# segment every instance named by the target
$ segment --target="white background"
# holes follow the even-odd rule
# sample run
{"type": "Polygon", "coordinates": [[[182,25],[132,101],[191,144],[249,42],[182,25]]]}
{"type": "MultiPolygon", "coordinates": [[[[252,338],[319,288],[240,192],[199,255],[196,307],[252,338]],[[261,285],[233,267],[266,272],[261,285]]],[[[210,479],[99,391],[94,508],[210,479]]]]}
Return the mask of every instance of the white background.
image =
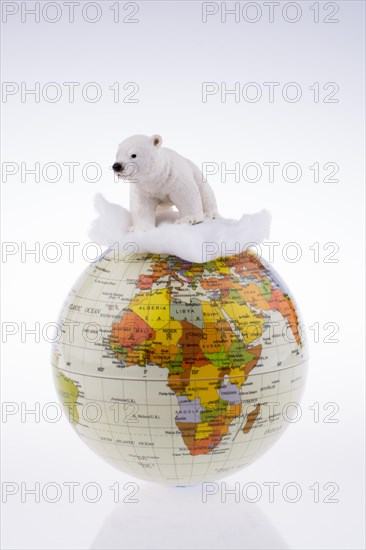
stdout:
{"type": "MultiPolygon", "coordinates": [[[[298,2],[302,13],[297,23],[288,23],[282,14],[284,3],[277,7],[272,24],[268,20],[268,8],[261,2],[253,3],[263,11],[256,24],[230,16],[222,23],[218,12],[203,23],[201,2],[140,2],[137,23],[113,22],[112,2],[99,2],[100,20],[93,24],[84,20],[76,6],[74,23],[69,23],[67,8],[59,1],[61,19],[54,23],[28,16],[22,23],[20,9],[34,7],[34,2],[12,2],[20,10],[2,23],[2,80],[29,88],[55,81],[63,92],[58,102],[16,94],[3,97],[2,241],[14,243],[14,254],[2,258],[3,281],[2,320],[17,333],[3,337],[2,368],[2,400],[22,409],[57,401],[50,368],[50,344],[44,336],[24,335],[24,329],[55,321],[66,293],[88,262],[82,253],[94,215],[93,196],[100,191],[110,200],[127,206],[128,188],[114,182],[110,169],[118,142],[134,133],[161,133],[165,144],[197,162],[226,162],[228,167],[255,161],[263,167],[262,177],[255,183],[228,176],[225,184],[218,173],[210,178],[223,215],[235,218],[267,207],[273,214],[271,241],[277,242],[273,265],[289,285],[301,309],[308,331],[311,359],[301,419],[290,427],[278,444],[248,469],[225,479],[228,488],[255,481],[264,494],[255,505],[229,496],[223,504],[220,491],[203,504],[200,489],[167,489],[127,477],[101,461],[75,435],[64,418],[55,423],[18,413],[2,419],[2,481],[20,489],[2,505],[3,548],[147,548],[226,547],[363,548],[363,425],[364,411],[363,240],[364,58],[364,2],[319,3],[319,22],[315,24],[313,2],[298,2]],[[263,97],[255,103],[228,95],[223,102],[218,93],[202,101],[202,82],[226,83],[228,88],[256,81],[263,97]],[[29,489],[36,483],[56,482],[64,489],[59,503],[35,502],[31,494],[21,501],[21,482],[29,489]],[[138,503],[115,503],[110,485],[138,482],[138,503]],[[37,182],[34,175],[21,173],[35,164],[59,163],[62,171],[59,181],[51,183],[52,170],[37,182]],[[126,82],[138,83],[137,103],[114,102],[110,86],[119,81],[123,98],[133,88],[122,90],[126,82]],[[308,166],[334,161],[339,167],[338,182],[324,182],[325,171],[321,169],[319,183],[308,166]],[[300,164],[303,175],[298,182],[285,181],[280,170],[288,161],[300,164]],[[99,483],[103,497],[93,504],[82,498],[81,489],[88,482],[99,483]],[[94,184],[83,179],[81,167],[90,161],[100,164],[103,173],[94,184]],[[80,91],[88,82],[96,82],[103,93],[97,103],[86,102],[80,91]],[[288,482],[297,482],[302,492],[299,502],[288,503],[280,491],[288,482]],[[303,94],[297,103],[284,99],[281,92],[287,82],[297,82],[303,94]],[[296,242],[302,256],[295,263],[282,256],[288,242],[296,242]],[[328,481],[339,486],[336,503],[323,502],[330,489],[323,489],[328,481]],[[281,162],[274,182],[270,182],[263,162],[281,162]],[[335,104],[322,101],[333,88],[322,89],[330,81],[339,85],[335,104]],[[326,403],[337,403],[336,423],[326,422],[326,403]],[[49,241],[58,243],[62,253],[58,262],[50,261],[49,241]],[[64,82],[79,82],[74,103],[70,103],[64,82]],[[325,341],[331,330],[323,328],[327,322],[339,326],[334,343],[325,341]],[[272,504],[264,483],[280,483],[272,504]],[[66,482],[78,482],[73,503],[69,502],[66,482]],[[323,22],[331,13],[333,4],[339,7],[338,23],[323,22]],[[265,82],[280,82],[270,103],[265,82]],[[79,162],[73,183],[64,162],[79,162]],[[71,262],[65,241],[80,243],[71,262]],[[311,86],[319,81],[321,101],[315,102],[311,86]],[[321,420],[315,423],[312,404],[319,403],[321,420]],[[314,502],[313,483],[320,484],[320,502],[314,502]],[[40,256],[23,253],[39,242],[40,256]],[[319,342],[315,342],[313,323],[320,323],[319,342]],[[15,175],[7,175],[9,163],[14,163],[15,175]],[[314,243],[319,243],[319,259],[314,255],[314,243]]],[[[132,11],[121,2],[121,19],[132,11]]],[[[284,13],[287,19],[296,17],[295,7],[284,13]]],[[[56,17],[51,7],[46,18],[56,17]]],[[[261,248],[267,259],[269,247],[261,248]]]]}

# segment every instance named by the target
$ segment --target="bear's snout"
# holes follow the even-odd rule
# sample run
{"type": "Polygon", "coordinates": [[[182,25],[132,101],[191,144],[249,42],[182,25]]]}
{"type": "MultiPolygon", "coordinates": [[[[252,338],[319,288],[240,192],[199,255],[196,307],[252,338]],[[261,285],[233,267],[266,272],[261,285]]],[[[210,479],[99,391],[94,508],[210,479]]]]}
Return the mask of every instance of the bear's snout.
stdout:
{"type": "Polygon", "coordinates": [[[113,171],[117,173],[122,172],[124,168],[122,164],[117,162],[115,162],[112,167],[113,171]]]}

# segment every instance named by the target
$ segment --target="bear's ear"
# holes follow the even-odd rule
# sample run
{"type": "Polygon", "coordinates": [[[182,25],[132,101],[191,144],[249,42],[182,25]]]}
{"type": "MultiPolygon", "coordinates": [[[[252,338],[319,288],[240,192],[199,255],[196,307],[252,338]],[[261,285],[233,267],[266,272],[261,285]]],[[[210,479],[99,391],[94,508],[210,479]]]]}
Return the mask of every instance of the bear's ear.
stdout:
{"type": "Polygon", "coordinates": [[[161,146],[162,142],[162,137],[160,135],[154,134],[156,135],[151,136],[151,141],[154,146],[158,148],[161,146]]]}

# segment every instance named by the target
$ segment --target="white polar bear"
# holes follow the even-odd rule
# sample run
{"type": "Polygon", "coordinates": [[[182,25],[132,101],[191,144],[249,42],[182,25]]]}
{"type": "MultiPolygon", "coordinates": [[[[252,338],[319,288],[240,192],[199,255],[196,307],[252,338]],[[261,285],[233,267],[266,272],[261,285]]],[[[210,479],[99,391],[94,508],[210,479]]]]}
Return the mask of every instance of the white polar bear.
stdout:
{"type": "Polygon", "coordinates": [[[212,219],[219,217],[214,193],[208,183],[203,180],[202,173],[196,165],[173,150],[161,146],[162,138],[158,135],[151,136],[135,135],[124,140],[118,147],[116,161],[112,167],[115,173],[121,178],[131,182],[130,197],[130,207],[133,226],[129,229],[148,230],[154,227],[157,206],[176,206],[179,212],[179,217],[175,223],[183,223],[196,224],[203,221],[204,216],[212,219]]]}

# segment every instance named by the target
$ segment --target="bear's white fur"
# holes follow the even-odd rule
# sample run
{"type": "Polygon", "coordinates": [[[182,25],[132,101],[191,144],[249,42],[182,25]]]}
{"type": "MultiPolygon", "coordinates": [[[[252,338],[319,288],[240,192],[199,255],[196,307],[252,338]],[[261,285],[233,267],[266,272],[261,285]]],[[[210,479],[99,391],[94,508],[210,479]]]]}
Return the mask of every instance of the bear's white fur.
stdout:
{"type": "Polygon", "coordinates": [[[214,193],[208,183],[203,180],[202,173],[196,165],[173,150],[161,146],[162,138],[158,135],[150,136],[136,135],[128,138],[119,144],[116,157],[116,163],[120,164],[122,169],[117,172],[118,177],[131,182],[130,195],[130,207],[133,225],[129,230],[148,230],[155,227],[155,221],[156,211],[158,206],[168,207],[174,205],[179,210],[179,217],[176,222],[194,224],[202,222],[205,216],[212,219],[219,217],[214,193]]]}

